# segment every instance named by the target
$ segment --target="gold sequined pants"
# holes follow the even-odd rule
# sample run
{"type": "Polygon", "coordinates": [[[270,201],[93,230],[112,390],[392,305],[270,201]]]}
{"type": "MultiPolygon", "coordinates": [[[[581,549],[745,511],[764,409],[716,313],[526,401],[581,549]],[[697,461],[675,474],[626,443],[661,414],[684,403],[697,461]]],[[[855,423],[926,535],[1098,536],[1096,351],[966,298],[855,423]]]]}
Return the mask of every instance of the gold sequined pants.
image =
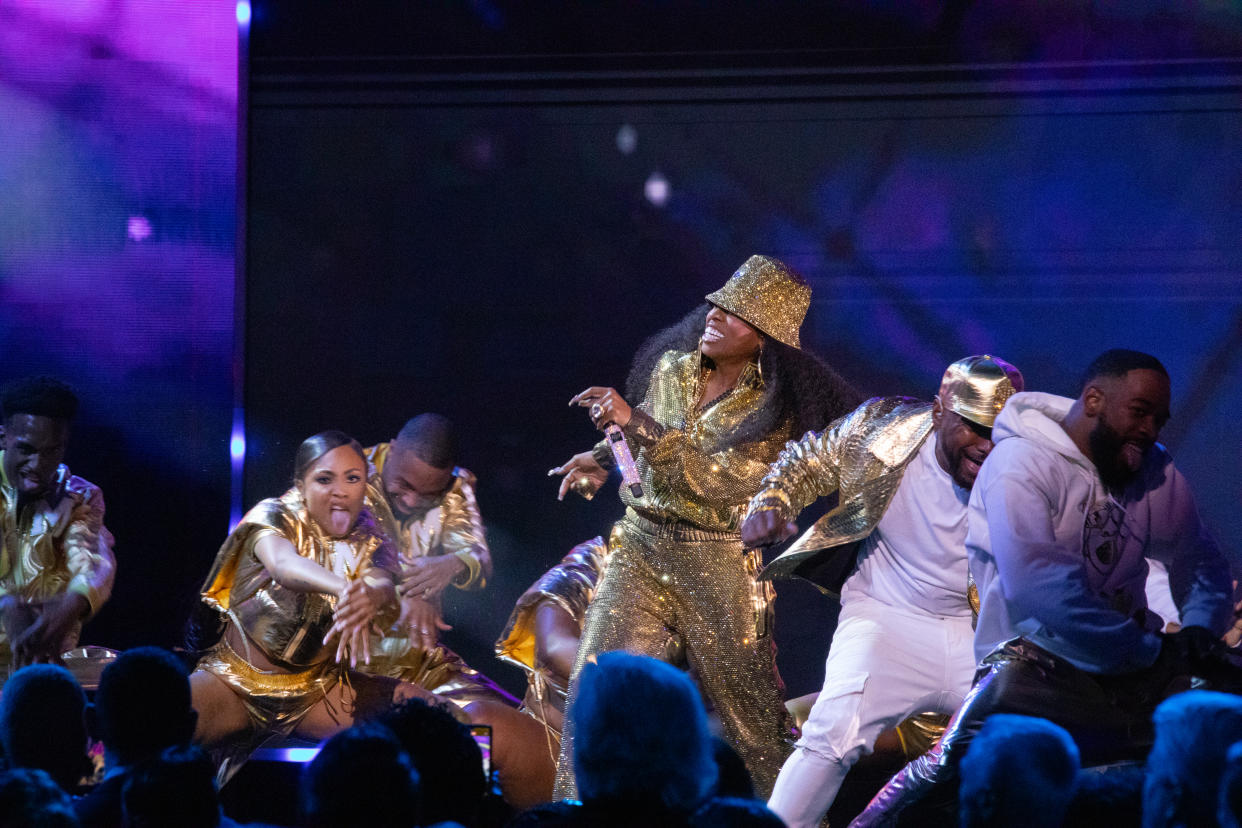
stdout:
{"type": "Polygon", "coordinates": [[[755,559],[745,553],[738,534],[701,530],[685,524],[658,525],[630,512],[611,530],[609,565],[588,611],[573,673],[554,793],[555,798],[574,797],[572,708],[577,690],[577,677],[584,664],[601,653],[618,649],[662,659],[671,633],[683,642],[686,659],[709,703],[716,709],[729,742],[745,761],[760,796],[766,798],[792,745],[768,617],[768,585],[755,583],[755,559]]]}

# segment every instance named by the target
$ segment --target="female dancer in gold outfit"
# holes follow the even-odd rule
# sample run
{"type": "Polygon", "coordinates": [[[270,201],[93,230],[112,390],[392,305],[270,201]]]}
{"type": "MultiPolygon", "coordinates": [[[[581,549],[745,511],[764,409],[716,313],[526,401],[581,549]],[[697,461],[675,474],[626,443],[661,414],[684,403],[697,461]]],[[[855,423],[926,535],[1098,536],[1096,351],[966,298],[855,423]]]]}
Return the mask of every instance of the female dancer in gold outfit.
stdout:
{"type": "MultiPolygon", "coordinates": [[[[586,618],[573,678],[599,653],[617,649],[664,658],[671,638],[683,649],[686,662],[721,721],[728,739],[747,764],[757,788],[766,796],[789,749],[789,732],[771,636],[771,586],[754,580],[761,563],[759,553],[744,551],[738,530],[744,509],[785,442],[811,428],[821,428],[853,408],[857,396],[828,366],[800,349],[799,330],[810,302],[810,287],[776,259],[752,255],[721,289],[705,297],[711,305],[647,341],[631,372],[627,395],[642,402],[634,408],[613,388],[590,387],[570,401],[588,408],[595,426],[620,425],[633,451],[643,490],[639,498],[622,486],[625,515],[613,528],[609,539],[610,559],[586,618]]],[[[606,477],[610,459],[604,442],[592,452],[580,454],[552,472],[565,476],[560,490],[592,495],[606,477]]],[[[572,709],[576,683],[572,683],[554,793],[560,798],[574,795],[572,709]]]]}
{"type": "Polygon", "coordinates": [[[220,780],[226,780],[261,742],[270,737],[293,734],[318,741],[349,726],[357,718],[384,711],[393,700],[416,695],[431,700],[427,691],[387,678],[367,676],[346,668],[344,661],[368,660],[370,625],[386,612],[390,623],[396,616],[395,584],[397,561],[394,546],[363,507],[368,467],[361,446],[342,432],[326,431],[305,440],[296,454],[295,486],[280,498],[264,500],[251,509],[221,547],[203,588],[203,600],[225,617],[223,637],[203,655],[190,678],[194,708],[199,712],[195,740],[221,754],[220,780]]]}

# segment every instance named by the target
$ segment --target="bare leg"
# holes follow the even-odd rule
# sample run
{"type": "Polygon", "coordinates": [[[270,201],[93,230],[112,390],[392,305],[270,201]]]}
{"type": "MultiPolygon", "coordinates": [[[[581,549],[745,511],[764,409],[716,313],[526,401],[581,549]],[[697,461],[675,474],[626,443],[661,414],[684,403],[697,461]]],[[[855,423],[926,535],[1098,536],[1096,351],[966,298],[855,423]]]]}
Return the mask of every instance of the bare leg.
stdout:
{"type": "Polygon", "coordinates": [[[497,702],[484,700],[471,703],[464,708],[474,723],[492,726],[492,760],[496,769],[503,798],[513,808],[523,810],[551,799],[560,735],[550,731],[536,719],[511,707],[497,702]]]}
{"type": "Polygon", "coordinates": [[[243,700],[225,683],[210,673],[199,670],[189,677],[193,706],[198,715],[193,740],[209,749],[224,743],[237,734],[247,732],[253,727],[243,700]]]}

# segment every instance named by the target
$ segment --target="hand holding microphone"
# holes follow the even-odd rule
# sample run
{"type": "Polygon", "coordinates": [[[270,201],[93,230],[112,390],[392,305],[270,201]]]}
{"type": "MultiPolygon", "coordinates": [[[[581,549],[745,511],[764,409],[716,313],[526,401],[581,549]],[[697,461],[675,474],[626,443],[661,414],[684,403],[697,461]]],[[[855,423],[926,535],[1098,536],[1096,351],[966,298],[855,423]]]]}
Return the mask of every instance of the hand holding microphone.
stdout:
{"type": "Polygon", "coordinates": [[[595,426],[604,432],[616,464],[622,475],[623,481],[634,497],[642,497],[643,491],[632,453],[621,429],[629,423],[633,409],[614,388],[593,386],[574,396],[568,404],[589,407],[590,416],[595,426]]]}

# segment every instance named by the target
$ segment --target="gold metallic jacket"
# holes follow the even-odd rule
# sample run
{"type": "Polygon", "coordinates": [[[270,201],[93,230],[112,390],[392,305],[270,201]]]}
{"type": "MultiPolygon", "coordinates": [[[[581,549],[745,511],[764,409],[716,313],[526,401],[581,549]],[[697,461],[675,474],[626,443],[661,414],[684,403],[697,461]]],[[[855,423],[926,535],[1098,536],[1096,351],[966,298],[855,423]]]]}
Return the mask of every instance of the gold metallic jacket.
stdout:
{"type": "MultiPolygon", "coordinates": [[[[307,514],[303,500],[295,488],[276,499],[266,499],[251,509],[222,545],[202,589],[203,601],[228,616],[271,663],[296,673],[324,662],[330,657],[330,649],[321,642],[331,626],[338,596],[317,592],[298,592],[279,585],[254,553],[254,544],[262,536],[272,532],[291,542],[298,554],[333,572],[333,543],[307,514]]],[[[359,567],[355,577],[395,582],[397,570],[396,548],[364,508],[346,541],[358,555],[359,567]]]]}
{"type": "Polygon", "coordinates": [[[905,397],[874,398],[820,432],[808,432],[800,441],[787,443],[749,505],[747,516],[761,510],[774,510],[785,520],[792,520],[817,498],[838,492],[838,504],[759,574],[761,579],[804,577],[829,594],[839,595],[841,586],[851,572],[860,541],[872,533],[887,508],[908,464],[932,430],[932,404],[905,397]]]}
{"type": "MultiPolygon", "coordinates": [[[[643,497],[637,499],[622,485],[622,500],[640,515],[658,523],[687,522],[706,530],[738,532],[747,500],[755,492],[789,434],[790,424],[782,424],[761,439],[728,448],[723,445],[742,423],[758,411],[763,402],[763,382],[753,362],[744,370],[733,389],[717,400],[699,408],[701,389],[706,380],[700,352],[669,351],[662,356],[654,372],[645,399],[638,405],[624,431],[632,447],[643,487],[643,497]]],[[[610,467],[610,459],[599,448],[593,454],[610,467]]]]}
{"type": "MultiPolygon", "coordinates": [[[[50,493],[18,510],[18,493],[5,477],[0,464],[0,596],[13,595],[29,601],[40,601],[68,591],[82,594],[89,601],[91,614],[95,614],[110,597],[117,565],[110,547],[110,537],[103,525],[105,507],[101,490],[84,479],[71,475],[66,465],[59,466],[50,493]]],[[[76,639],[67,643],[66,650],[76,645],[76,639]]]]}
{"type": "MultiPolygon", "coordinates": [[[[538,715],[546,704],[558,712],[563,712],[568,690],[566,677],[554,676],[536,666],[535,614],[541,604],[548,602],[556,604],[574,620],[580,632],[590,602],[606,566],[610,549],[600,536],[574,547],[559,563],[544,574],[520,596],[495,647],[496,655],[502,660],[522,668],[528,675],[528,690],[524,704],[527,710],[547,723],[546,715],[538,715]]],[[[559,731],[559,717],[554,728],[559,731]]]]}
{"type": "Polygon", "coordinates": [[[454,555],[469,569],[463,579],[454,583],[459,589],[483,589],[492,573],[492,561],[474,492],[475,476],[463,468],[454,468],[454,482],[438,504],[421,517],[413,517],[403,522],[397,519],[387,501],[380,475],[389,455],[390,443],[380,443],[367,449],[365,453],[373,468],[368,480],[367,503],[383,530],[398,543],[401,562],[407,564],[417,558],[429,556],[454,555]]]}

